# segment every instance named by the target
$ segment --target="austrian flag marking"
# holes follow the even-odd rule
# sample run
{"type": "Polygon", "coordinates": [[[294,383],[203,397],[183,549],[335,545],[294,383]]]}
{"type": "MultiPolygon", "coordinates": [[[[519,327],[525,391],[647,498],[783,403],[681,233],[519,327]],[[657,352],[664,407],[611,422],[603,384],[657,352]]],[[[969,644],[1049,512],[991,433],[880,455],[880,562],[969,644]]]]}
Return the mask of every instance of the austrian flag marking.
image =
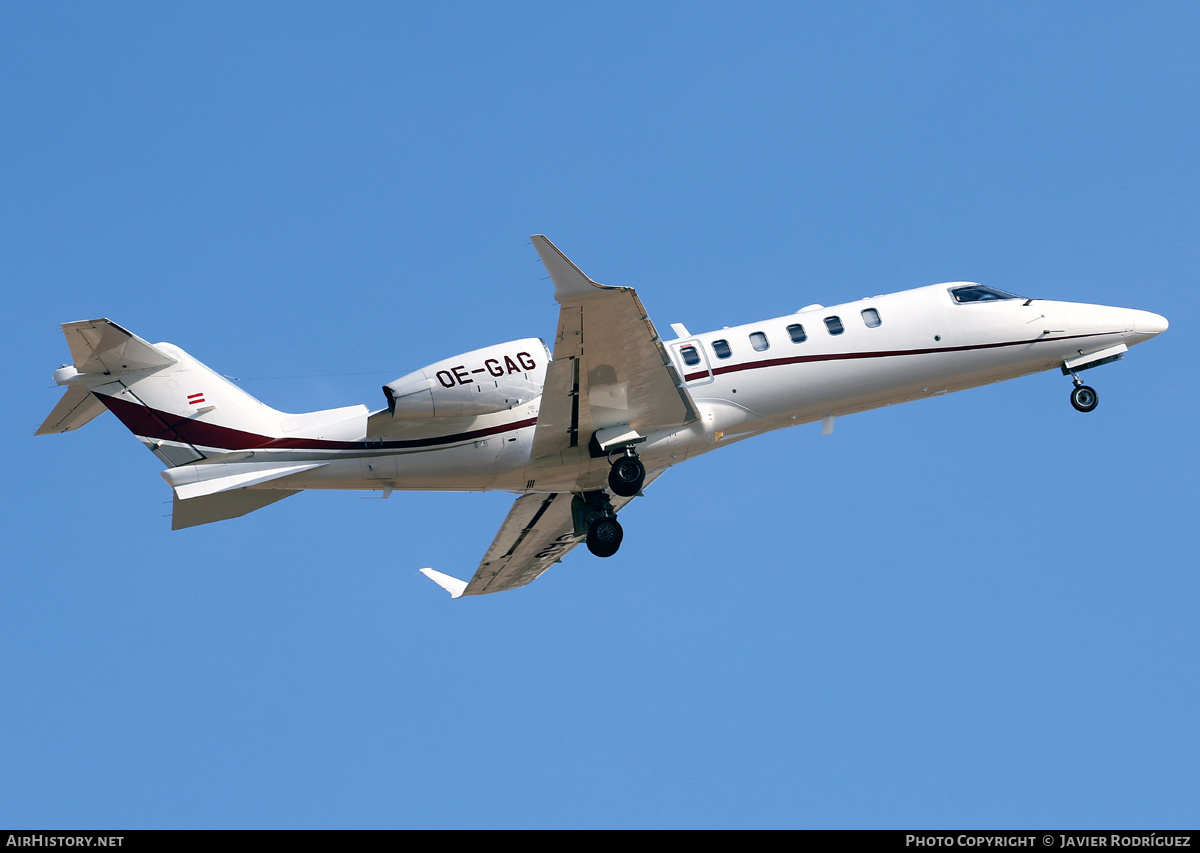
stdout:
{"type": "Polygon", "coordinates": [[[202,404],[205,402],[203,393],[197,393],[188,395],[188,400],[189,404],[193,405],[197,405],[202,404]]]}

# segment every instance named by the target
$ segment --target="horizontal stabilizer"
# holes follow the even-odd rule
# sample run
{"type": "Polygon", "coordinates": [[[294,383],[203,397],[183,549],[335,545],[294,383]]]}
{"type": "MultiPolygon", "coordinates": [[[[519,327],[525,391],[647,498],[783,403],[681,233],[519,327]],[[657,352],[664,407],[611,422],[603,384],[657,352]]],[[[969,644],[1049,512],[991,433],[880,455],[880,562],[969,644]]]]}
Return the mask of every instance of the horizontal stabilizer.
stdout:
{"type": "Polygon", "coordinates": [[[104,404],[82,385],[69,386],[64,396],[37,430],[34,435],[56,434],[76,430],[107,410],[104,404]]]}
{"type": "Polygon", "coordinates": [[[191,464],[163,470],[160,475],[174,489],[178,499],[191,500],[205,496],[245,488],[324,466],[327,462],[293,464],[265,463],[191,464]]]}
{"type": "Polygon", "coordinates": [[[175,497],[173,502],[172,529],[177,530],[222,520],[243,516],[253,511],[298,493],[296,490],[253,490],[241,489],[236,491],[226,492],[185,500],[175,497]]]}
{"type": "Polygon", "coordinates": [[[168,366],[176,363],[176,359],[144,340],[105,318],[61,324],[77,371],[82,374],[110,374],[168,366]]]}
{"type": "Polygon", "coordinates": [[[468,584],[464,581],[434,570],[430,568],[422,568],[421,572],[451,594],[452,598],[457,598],[461,597],[468,584]]]}

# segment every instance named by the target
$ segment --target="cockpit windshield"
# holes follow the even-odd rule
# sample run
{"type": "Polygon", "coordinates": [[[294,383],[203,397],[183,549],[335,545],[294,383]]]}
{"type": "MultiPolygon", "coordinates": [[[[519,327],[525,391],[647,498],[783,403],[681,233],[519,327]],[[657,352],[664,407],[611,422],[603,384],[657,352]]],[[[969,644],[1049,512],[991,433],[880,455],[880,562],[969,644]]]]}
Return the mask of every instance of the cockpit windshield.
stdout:
{"type": "Polygon", "coordinates": [[[949,291],[957,303],[967,303],[988,302],[1005,300],[1020,299],[1024,298],[1017,295],[982,285],[972,285],[953,288],[949,291]]]}

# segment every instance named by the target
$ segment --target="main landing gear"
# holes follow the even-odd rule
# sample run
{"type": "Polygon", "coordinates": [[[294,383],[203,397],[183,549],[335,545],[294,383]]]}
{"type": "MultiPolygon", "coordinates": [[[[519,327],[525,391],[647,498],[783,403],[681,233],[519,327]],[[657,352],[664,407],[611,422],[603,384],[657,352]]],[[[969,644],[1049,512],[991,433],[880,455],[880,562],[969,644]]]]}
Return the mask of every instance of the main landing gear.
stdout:
{"type": "Polygon", "coordinates": [[[611,466],[608,478],[608,484],[613,493],[622,497],[632,497],[639,493],[644,483],[646,475],[646,469],[631,446],[623,448],[623,455],[616,460],[611,466]]]}
{"type": "Polygon", "coordinates": [[[614,515],[613,517],[597,517],[589,526],[586,542],[588,549],[595,555],[602,558],[614,555],[618,550],[623,539],[623,529],[614,515]]]}
{"type": "Polygon", "coordinates": [[[615,554],[620,547],[623,537],[623,530],[616,517],[616,513],[606,492],[600,490],[576,495],[572,502],[572,515],[576,535],[586,534],[586,543],[590,552],[599,557],[609,557],[615,554]]]}
{"type": "MultiPolygon", "coordinates": [[[[572,503],[573,522],[576,535],[586,534],[586,543],[590,552],[599,557],[610,557],[617,552],[623,539],[623,532],[608,494],[603,489],[576,495],[572,503]]],[[[620,450],[620,456],[612,463],[608,477],[608,486],[612,493],[620,497],[633,497],[640,492],[646,477],[646,468],[631,445],[620,450]]]]}

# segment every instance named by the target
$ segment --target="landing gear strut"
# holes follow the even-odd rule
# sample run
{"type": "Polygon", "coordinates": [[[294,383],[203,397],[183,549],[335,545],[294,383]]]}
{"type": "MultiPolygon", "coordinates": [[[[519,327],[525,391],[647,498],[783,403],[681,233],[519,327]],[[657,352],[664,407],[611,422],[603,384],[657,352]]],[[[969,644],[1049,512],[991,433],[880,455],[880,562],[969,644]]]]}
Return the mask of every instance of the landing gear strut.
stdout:
{"type": "Polygon", "coordinates": [[[586,534],[586,543],[589,550],[598,557],[609,557],[615,554],[621,545],[623,533],[608,495],[604,491],[600,490],[576,495],[572,502],[572,516],[576,535],[586,534]]]}
{"type": "Polygon", "coordinates": [[[623,497],[632,497],[639,493],[644,483],[647,471],[632,447],[627,446],[623,451],[623,455],[612,464],[608,478],[609,488],[617,495],[623,497]]]}
{"type": "Polygon", "coordinates": [[[1098,396],[1095,390],[1089,386],[1085,385],[1074,370],[1064,367],[1063,372],[1068,373],[1072,376],[1074,387],[1070,395],[1071,404],[1078,412],[1087,413],[1092,411],[1098,406],[1098,396]]]}

